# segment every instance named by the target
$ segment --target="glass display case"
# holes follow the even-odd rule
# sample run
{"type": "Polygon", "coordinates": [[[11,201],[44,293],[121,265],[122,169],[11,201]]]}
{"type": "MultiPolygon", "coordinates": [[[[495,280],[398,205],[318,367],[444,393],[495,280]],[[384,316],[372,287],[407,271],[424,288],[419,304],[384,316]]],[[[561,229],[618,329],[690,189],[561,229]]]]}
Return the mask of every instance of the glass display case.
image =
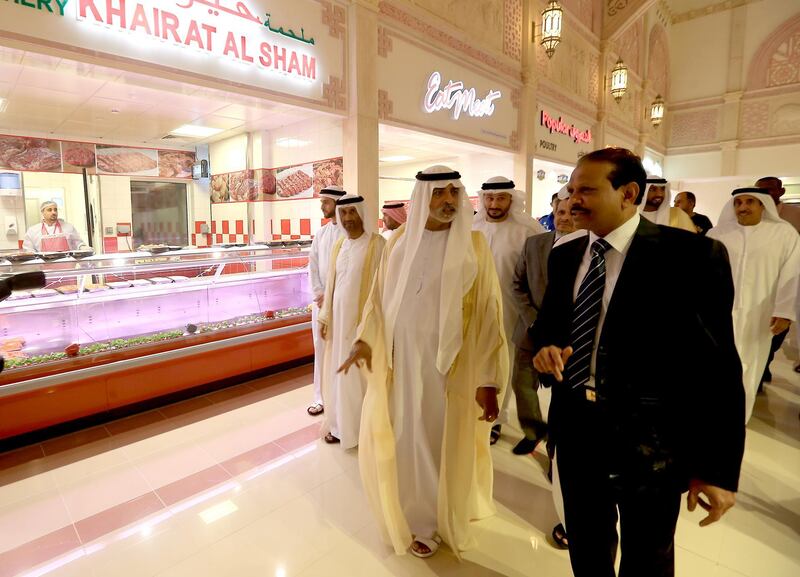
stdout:
{"type": "Polygon", "coordinates": [[[131,375],[152,364],[151,377],[167,376],[180,363],[195,376],[163,379],[167,386],[138,384],[135,392],[106,390],[109,408],[247,372],[312,354],[309,307],[312,300],[306,269],[308,247],[295,242],[292,247],[284,244],[223,246],[199,249],[158,246],[148,251],[94,256],[81,252],[32,255],[0,255],[0,274],[40,270],[45,273],[46,287],[30,291],[14,291],[0,306],[0,351],[6,364],[0,376],[0,413],[9,395],[72,383],[87,383],[93,379],[110,388],[115,374],[131,375]],[[270,349],[251,353],[270,338],[270,349]],[[294,341],[280,342],[294,332],[294,341]]]}

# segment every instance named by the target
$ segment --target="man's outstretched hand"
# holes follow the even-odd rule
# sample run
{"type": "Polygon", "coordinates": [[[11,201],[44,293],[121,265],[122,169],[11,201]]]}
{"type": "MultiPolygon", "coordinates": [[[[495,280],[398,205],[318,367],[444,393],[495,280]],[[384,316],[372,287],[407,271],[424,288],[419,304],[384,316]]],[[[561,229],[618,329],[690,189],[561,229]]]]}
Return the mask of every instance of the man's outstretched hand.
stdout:
{"type": "Polygon", "coordinates": [[[366,365],[367,369],[371,372],[371,349],[369,345],[363,341],[359,340],[352,345],[349,357],[345,361],[338,369],[337,373],[343,372],[346,374],[352,365],[355,364],[359,367],[366,365]]]}
{"type": "Polygon", "coordinates": [[[715,486],[704,483],[698,480],[691,480],[689,491],[687,498],[687,507],[690,512],[695,510],[698,504],[709,514],[698,524],[703,528],[719,520],[735,503],[735,493],[715,486]]]}
{"type": "Polygon", "coordinates": [[[568,359],[573,354],[573,349],[569,346],[563,349],[555,346],[548,346],[540,349],[533,360],[533,365],[539,373],[548,374],[552,374],[559,383],[563,380],[563,371],[568,359]]]}

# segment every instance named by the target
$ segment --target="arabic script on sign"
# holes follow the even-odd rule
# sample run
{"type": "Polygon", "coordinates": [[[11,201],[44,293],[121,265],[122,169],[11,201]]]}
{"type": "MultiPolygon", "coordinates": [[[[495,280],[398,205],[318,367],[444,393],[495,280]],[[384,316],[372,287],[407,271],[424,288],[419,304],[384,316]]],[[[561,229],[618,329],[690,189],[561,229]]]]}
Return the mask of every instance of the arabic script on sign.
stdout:
{"type": "Polygon", "coordinates": [[[115,0],[78,0],[76,9],[78,22],[90,22],[138,36],[164,41],[183,50],[194,50],[228,59],[294,78],[312,81],[317,79],[316,56],[307,52],[314,43],[314,38],[306,38],[304,27],[298,35],[291,29],[275,28],[270,25],[269,14],[263,22],[242,2],[235,3],[234,7],[225,6],[221,0],[179,0],[171,6],[152,7],[155,2],[115,0]],[[258,24],[260,31],[268,30],[285,38],[302,42],[305,46],[285,44],[281,38],[266,37],[253,28],[245,28],[234,18],[258,24]]]}
{"type": "Polygon", "coordinates": [[[501,91],[490,90],[483,99],[477,98],[475,88],[464,89],[463,82],[450,80],[445,86],[441,87],[442,80],[440,72],[433,72],[429,78],[423,104],[425,112],[432,113],[445,109],[451,110],[452,119],[459,119],[461,114],[465,113],[469,116],[477,118],[491,116],[495,110],[494,102],[502,97],[501,91]]]}

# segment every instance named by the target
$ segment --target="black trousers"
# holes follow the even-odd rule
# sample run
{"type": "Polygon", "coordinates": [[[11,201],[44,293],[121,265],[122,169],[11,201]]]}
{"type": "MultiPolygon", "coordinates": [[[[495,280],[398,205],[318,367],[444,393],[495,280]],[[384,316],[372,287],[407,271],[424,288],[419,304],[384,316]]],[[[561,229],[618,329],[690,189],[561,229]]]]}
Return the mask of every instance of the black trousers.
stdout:
{"type": "Polygon", "coordinates": [[[791,328],[791,326],[784,331],[778,334],[773,336],[771,343],[770,353],[769,354],[762,378],[762,383],[765,379],[764,378],[767,374],[771,374],[770,369],[770,365],[774,358],[775,353],[780,349],[783,343],[791,328]]]}
{"type": "Polygon", "coordinates": [[[618,542],[621,546],[621,553],[619,577],[674,577],[674,534],[681,502],[681,490],[677,483],[665,480],[654,474],[646,478],[626,478],[625,474],[616,474],[609,462],[609,446],[604,444],[605,435],[584,435],[583,439],[556,443],[556,454],[565,509],[566,528],[569,539],[570,560],[575,577],[615,577],[614,567],[618,542]],[[619,517],[621,535],[617,534],[616,524],[619,517]]]}

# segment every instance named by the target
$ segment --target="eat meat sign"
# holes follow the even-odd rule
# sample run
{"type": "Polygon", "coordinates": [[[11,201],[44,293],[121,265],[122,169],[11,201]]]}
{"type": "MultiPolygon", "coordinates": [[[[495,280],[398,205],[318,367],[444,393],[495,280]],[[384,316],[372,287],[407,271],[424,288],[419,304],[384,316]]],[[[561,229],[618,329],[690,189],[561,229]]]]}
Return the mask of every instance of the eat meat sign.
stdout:
{"type": "Polygon", "coordinates": [[[168,1],[146,0],[14,0],[15,4],[66,17],[74,16],[78,22],[98,25],[112,32],[126,34],[133,43],[140,44],[142,39],[155,40],[160,50],[169,45],[175,49],[214,56],[307,82],[317,81],[317,58],[314,52],[315,40],[303,27],[274,21],[270,13],[259,14],[245,3],[228,0],[180,0],[168,1]]]}

